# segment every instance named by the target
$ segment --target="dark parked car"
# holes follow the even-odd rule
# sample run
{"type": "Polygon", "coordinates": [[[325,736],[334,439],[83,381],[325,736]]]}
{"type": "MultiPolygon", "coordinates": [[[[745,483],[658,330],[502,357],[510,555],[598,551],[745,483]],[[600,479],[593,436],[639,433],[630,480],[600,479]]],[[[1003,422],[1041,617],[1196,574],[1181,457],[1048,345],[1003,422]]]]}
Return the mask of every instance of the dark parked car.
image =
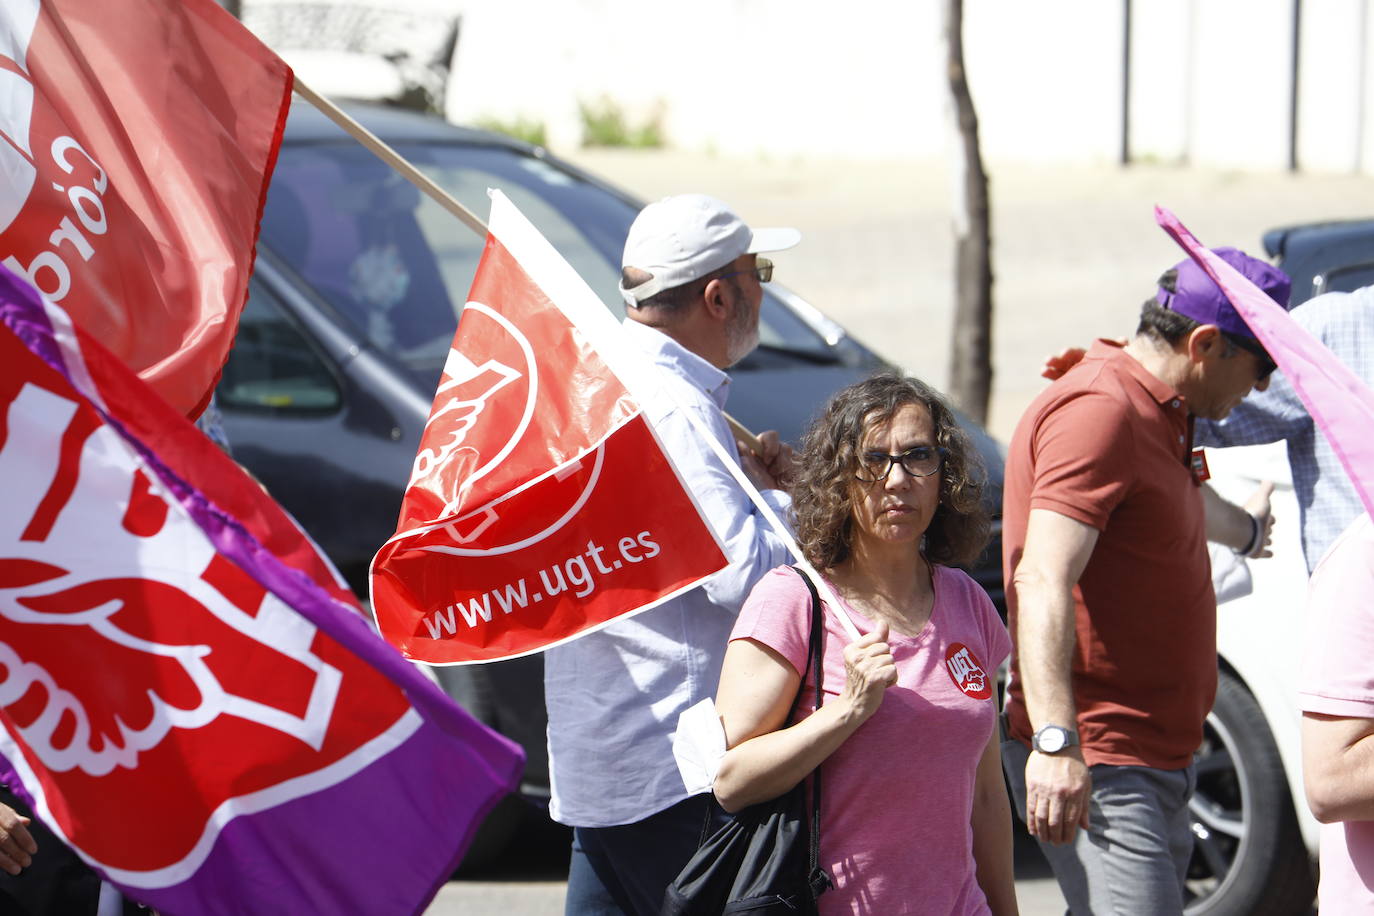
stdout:
{"type": "MultiPolygon", "coordinates": [[[[234,454],[302,524],[364,597],[368,562],[394,529],[399,503],[444,361],[484,242],[312,108],[298,105],[292,111],[267,201],[250,297],[217,394],[234,454]]],[[[488,132],[458,128],[431,117],[380,107],[357,106],[351,110],[363,123],[473,211],[485,216],[488,187],[501,187],[615,312],[624,312],[617,290],[620,251],[641,202],[537,148],[488,132]]],[[[759,349],[732,370],[731,413],[752,429],[776,429],[795,442],[811,412],[834,390],[884,365],[878,357],[797,296],[774,283],[765,288],[759,349]]],[[[440,684],[479,718],[521,743],[529,756],[521,794],[532,799],[548,798],[541,660],[537,656],[499,664],[436,669],[440,684]]],[[[968,424],[992,476],[989,498],[1000,510],[1001,450],[984,432],[968,424]]],[[[1002,598],[999,541],[973,572],[1000,605],[1002,598]]]]}
{"type": "Polygon", "coordinates": [[[1265,233],[1263,242],[1266,253],[1293,279],[1292,304],[1296,305],[1322,293],[1336,291],[1351,291],[1374,283],[1374,219],[1318,223],[1278,228],[1265,233]]]}

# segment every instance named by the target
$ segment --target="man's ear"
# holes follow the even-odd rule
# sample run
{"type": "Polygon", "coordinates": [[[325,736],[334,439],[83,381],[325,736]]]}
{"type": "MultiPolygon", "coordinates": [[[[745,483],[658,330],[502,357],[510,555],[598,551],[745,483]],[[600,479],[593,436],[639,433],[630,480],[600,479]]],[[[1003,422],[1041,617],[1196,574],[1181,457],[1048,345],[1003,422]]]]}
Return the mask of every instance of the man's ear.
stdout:
{"type": "Polygon", "coordinates": [[[713,319],[720,322],[726,321],[731,313],[731,297],[733,293],[726,280],[717,278],[710,281],[703,290],[702,297],[706,313],[713,319]]]}
{"type": "Polygon", "coordinates": [[[1190,332],[1186,340],[1187,348],[1187,354],[1193,362],[1200,362],[1205,359],[1216,358],[1222,355],[1226,348],[1226,343],[1219,328],[1214,325],[1202,325],[1190,332]]]}

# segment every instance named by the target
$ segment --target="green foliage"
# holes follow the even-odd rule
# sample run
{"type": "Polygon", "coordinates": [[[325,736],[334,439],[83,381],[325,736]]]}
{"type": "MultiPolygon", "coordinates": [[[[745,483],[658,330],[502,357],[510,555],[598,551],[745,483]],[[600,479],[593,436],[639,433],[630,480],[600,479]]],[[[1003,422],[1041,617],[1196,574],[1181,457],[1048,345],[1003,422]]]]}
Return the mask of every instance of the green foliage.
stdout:
{"type": "Polygon", "coordinates": [[[492,117],[477,119],[475,126],[487,130],[503,134],[536,146],[547,146],[545,123],[536,120],[519,117],[512,121],[505,121],[492,117]]]}
{"type": "Polygon", "coordinates": [[[583,128],[583,145],[590,147],[658,148],[664,146],[659,116],[655,115],[638,126],[629,125],[620,106],[606,96],[594,103],[580,102],[579,107],[583,128]]]}

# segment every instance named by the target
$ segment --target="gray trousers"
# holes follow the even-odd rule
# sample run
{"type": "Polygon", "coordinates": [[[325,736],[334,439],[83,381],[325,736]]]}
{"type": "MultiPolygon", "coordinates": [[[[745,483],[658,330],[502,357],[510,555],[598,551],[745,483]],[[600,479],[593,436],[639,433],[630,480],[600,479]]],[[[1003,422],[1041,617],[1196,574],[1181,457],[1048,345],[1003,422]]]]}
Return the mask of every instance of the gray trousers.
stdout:
{"type": "MultiPolygon", "coordinates": [[[[1187,805],[1195,786],[1194,767],[1176,770],[1098,764],[1090,768],[1093,788],[1090,806],[1090,827],[1077,830],[1073,843],[1061,845],[1038,843],[1054,872],[1073,916],[1180,916],[1184,903],[1183,886],[1193,844],[1187,805]]],[[[1024,821],[1026,800],[1025,768],[1030,749],[1014,739],[1002,743],[1003,765],[1012,790],[1014,811],[1024,821]]]]}

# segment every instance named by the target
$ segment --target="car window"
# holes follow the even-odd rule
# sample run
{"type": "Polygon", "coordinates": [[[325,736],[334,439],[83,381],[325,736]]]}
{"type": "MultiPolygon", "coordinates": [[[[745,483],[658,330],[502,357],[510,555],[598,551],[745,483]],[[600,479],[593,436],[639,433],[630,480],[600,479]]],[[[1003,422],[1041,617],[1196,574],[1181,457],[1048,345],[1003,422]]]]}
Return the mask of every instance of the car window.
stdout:
{"type": "Polygon", "coordinates": [[[235,344],[224,367],[216,392],[219,406],[226,409],[272,412],[323,413],[335,411],[340,406],[340,393],[332,373],[297,328],[286,316],[272,294],[254,280],[249,286],[249,297],[240,317],[235,344]]]}
{"type": "Polygon", "coordinates": [[[1351,292],[1374,283],[1374,262],[1369,262],[1331,271],[1321,279],[1321,292],[1330,292],[1334,291],[1351,292]]]}
{"type": "MultiPolygon", "coordinates": [[[[283,145],[263,216],[262,241],[284,260],[349,324],[429,385],[437,379],[485,242],[357,143],[351,142],[283,145]]],[[[543,160],[506,147],[448,143],[398,144],[399,152],[482,219],[488,212],[487,188],[501,188],[589,284],[607,306],[624,315],[618,288],[620,254],[636,209],[626,201],[543,160]]],[[[759,339],[776,352],[759,354],[742,368],[776,361],[790,350],[810,362],[830,360],[830,348],[813,329],[770,295],[764,302],[759,339]]]]}

